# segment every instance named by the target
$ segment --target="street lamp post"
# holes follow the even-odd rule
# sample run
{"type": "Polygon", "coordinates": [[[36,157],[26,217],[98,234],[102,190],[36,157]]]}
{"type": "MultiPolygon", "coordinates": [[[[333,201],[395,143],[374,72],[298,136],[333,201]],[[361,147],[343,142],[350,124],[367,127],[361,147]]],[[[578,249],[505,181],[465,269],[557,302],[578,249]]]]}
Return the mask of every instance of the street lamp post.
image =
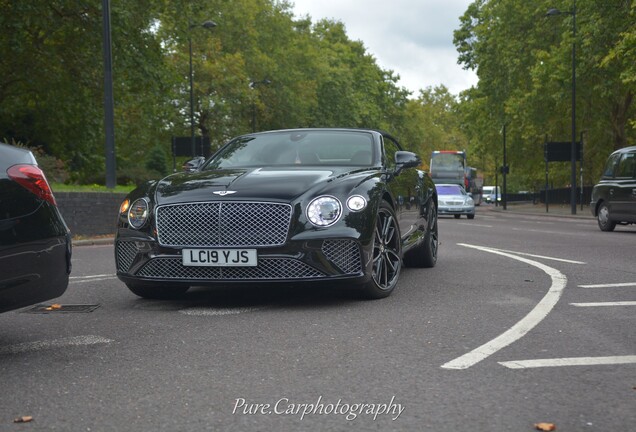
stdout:
{"type": "Polygon", "coordinates": [[[189,76],[190,98],[190,113],[191,135],[191,156],[196,157],[195,131],[194,114],[194,102],[193,79],[193,63],[192,40],[190,32],[193,28],[201,27],[207,29],[211,29],[216,27],[216,23],[208,20],[200,24],[190,24],[189,29],[188,35],[189,51],[189,76]]]}
{"type": "Polygon", "coordinates": [[[572,72],[571,105],[572,103],[571,112],[571,182],[571,191],[570,195],[571,207],[571,214],[576,215],[576,0],[573,0],[573,7],[571,11],[562,11],[554,8],[549,10],[546,14],[547,17],[562,15],[572,15],[572,30],[573,34],[572,49],[572,72]]]}
{"type": "Polygon", "coordinates": [[[507,181],[508,167],[507,163],[506,140],[506,125],[504,122],[503,129],[503,164],[502,168],[503,184],[502,201],[504,210],[507,210],[507,181]]]}
{"type": "MultiPolygon", "coordinates": [[[[256,108],[255,101],[253,98],[252,105],[252,133],[256,132],[256,108]]],[[[268,85],[272,82],[268,79],[264,79],[260,81],[254,81],[250,82],[250,88],[254,89],[259,85],[268,85]]]]}

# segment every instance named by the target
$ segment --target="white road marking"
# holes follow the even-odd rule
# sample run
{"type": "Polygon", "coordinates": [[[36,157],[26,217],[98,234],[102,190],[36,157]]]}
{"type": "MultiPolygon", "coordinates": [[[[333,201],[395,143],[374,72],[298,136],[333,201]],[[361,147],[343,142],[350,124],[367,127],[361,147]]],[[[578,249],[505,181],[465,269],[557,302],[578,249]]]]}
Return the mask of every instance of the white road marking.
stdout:
{"type": "Polygon", "coordinates": [[[520,369],[533,368],[550,367],[573,366],[615,365],[618,364],[632,364],[636,363],[636,355],[629,355],[625,356],[591,357],[558,358],[552,359],[518,360],[514,361],[499,362],[499,364],[511,369],[520,369]]]}
{"type": "Polygon", "coordinates": [[[491,225],[475,224],[473,223],[461,222],[456,224],[463,225],[467,225],[477,227],[483,227],[490,228],[494,227],[491,225]]]}
{"type": "Polygon", "coordinates": [[[496,251],[508,253],[516,255],[526,256],[543,259],[574,264],[583,265],[587,263],[583,262],[577,261],[559,258],[547,256],[538,255],[515,251],[501,249],[493,248],[487,248],[492,251],[496,251]]]}
{"type": "Polygon", "coordinates": [[[570,305],[578,307],[591,307],[614,306],[636,306],[636,301],[621,301],[617,302],[598,302],[576,303],[570,303],[570,305]]]}
{"type": "Polygon", "coordinates": [[[69,278],[69,283],[82,283],[102,281],[107,280],[116,279],[116,275],[112,274],[104,274],[100,275],[78,276],[69,278]]]}
{"type": "Polygon", "coordinates": [[[113,274],[101,274],[99,275],[77,276],[72,276],[69,278],[70,280],[81,279],[103,278],[106,277],[114,277],[117,275],[113,274]]]}
{"type": "Polygon", "coordinates": [[[191,308],[179,310],[180,313],[191,316],[217,316],[234,315],[258,310],[261,308],[251,308],[247,307],[243,308],[222,308],[200,307],[193,307],[191,308]]]}
{"type": "Polygon", "coordinates": [[[555,269],[538,262],[490,248],[459,243],[458,245],[500,255],[523,262],[536,267],[542,270],[549,275],[552,281],[552,285],[546,294],[539,302],[534,309],[512,327],[497,337],[466,354],[444,364],[440,367],[447,369],[466,369],[481,361],[524,336],[544,319],[554,307],[560,298],[567,283],[567,277],[559,271],[555,269]]]}
{"type": "Polygon", "coordinates": [[[578,285],[578,287],[583,288],[601,288],[622,287],[636,287],[636,282],[630,282],[628,283],[623,283],[601,284],[596,284],[578,285]]]}
{"type": "Polygon", "coordinates": [[[88,335],[83,336],[78,336],[63,338],[22,343],[0,347],[0,354],[15,354],[32,351],[38,351],[48,349],[65,348],[63,347],[90,345],[97,344],[101,344],[113,342],[113,340],[98,336],[88,335]]]}

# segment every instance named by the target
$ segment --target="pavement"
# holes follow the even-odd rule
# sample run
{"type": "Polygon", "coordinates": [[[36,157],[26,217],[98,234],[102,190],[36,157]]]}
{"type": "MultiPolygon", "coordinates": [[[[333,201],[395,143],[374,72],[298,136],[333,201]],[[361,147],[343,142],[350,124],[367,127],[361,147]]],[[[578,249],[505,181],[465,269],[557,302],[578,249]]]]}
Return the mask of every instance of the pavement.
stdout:
{"type": "Polygon", "coordinates": [[[477,213],[482,209],[487,209],[490,211],[496,211],[509,213],[554,216],[582,219],[595,219],[591,212],[589,205],[577,205],[576,214],[572,214],[570,204],[550,204],[546,210],[546,204],[534,204],[527,202],[514,202],[512,203],[507,203],[505,211],[502,205],[495,206],[492,204],[481,204],[477,209],[477,213]]]}
{"type": "MultiPolygon", "coordinates": [[[[582,209],[578,204],[575,216],[571,212],[571,207],[567,205],[553,204],[549,205],[547,211],[545,204],[520,203],[513,202],[506,205],[506,209],[501,205],[486,204],[484,203],[477,207],[477,213],[488,211],[502,212],[514,214],[540,215],[582,219],[594,219],[588,205],[584,205],[582,209]]],[[[114,240],[114,234],[112,235],[105,235],[93,237],[81,237],[73,239],[73,246],[80,246],[103,245],[113,244],[114,240]]]]}

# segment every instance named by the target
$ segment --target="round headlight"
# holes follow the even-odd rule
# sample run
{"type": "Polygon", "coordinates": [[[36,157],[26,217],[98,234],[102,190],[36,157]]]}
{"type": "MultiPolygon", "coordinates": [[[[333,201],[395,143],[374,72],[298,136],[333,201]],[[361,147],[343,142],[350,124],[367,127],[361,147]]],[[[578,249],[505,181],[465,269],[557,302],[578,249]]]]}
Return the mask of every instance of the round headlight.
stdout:
{"type": "Polygon", "coordinates": [[[128,212],[128,221],[131,227],[136,229],[140,229],[146,222],[148,218],[149,206],[147,200],[143,198],[134,201],[130,206],[128,212]]]}
{"type": "Polygon", "coordinates": [[[311,223],[317,226],[324,227],[329,226],[337,222],[341,215],[342,211],[341,203],[335,198],[330,196],[322,196],[311,201],[307,208],[307,217],[311,223]]]}
{"type": "Polygon", "coordinates": [[[366,206],[367,202],[365,198],[359,195],[355,195],[350,197],[349,197],[347,201],[347,206],[350,210],[355,212],[363,210],[366,206]]]}

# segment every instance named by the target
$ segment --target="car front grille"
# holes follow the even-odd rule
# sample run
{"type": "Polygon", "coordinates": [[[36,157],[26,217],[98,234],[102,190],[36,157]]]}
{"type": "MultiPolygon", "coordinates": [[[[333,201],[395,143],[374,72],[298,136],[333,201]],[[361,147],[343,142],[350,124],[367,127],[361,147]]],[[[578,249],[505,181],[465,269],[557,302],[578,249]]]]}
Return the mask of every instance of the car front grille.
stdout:
{"type": "Polygon", "coordinates": [[[463,206],[465,202],[461,201],[452,201],[448,200],[450,201],[441,201],[440,204],[450,206],[463,206]]]}
{"type": "Polygon", "coordinates": [[[351,240],[325,240],[322,247],[322,251],[326,258],[333,263],[345,274],[356,274],[362,271],[361,257],[359,248],[356,242],[351,240]]]}
{"type": "Polygon", "coordinates": [[[124,273],[127,273],[134,260],[138,253],[138,249],[134,241],[121,241],[117,243],[116,250],[116,260],[117,270],[124,273]]]}
{"type": "Polygon", "coordinates": [[[283,245],[286,240],[291,219],[291,206],[287,204],[252,202],[202,202],[161,206],[157,208],[157,233],[159,245],[172,247],[195,246],[235,246],[268,247],[283,245]]]}
{"type": "Polygon", "coordinates": [[[324,277],[323,273],[297,259],[289,258],[259,258],[258,266],[250,267],[210,267],[184,266],[180,257],[168,257],[166,258],[156,258],[149,261],[137,272],[137,276],[149,278],[164,279],[205,280],[272,280],[295,279],[310,279],[324,277]]]}

